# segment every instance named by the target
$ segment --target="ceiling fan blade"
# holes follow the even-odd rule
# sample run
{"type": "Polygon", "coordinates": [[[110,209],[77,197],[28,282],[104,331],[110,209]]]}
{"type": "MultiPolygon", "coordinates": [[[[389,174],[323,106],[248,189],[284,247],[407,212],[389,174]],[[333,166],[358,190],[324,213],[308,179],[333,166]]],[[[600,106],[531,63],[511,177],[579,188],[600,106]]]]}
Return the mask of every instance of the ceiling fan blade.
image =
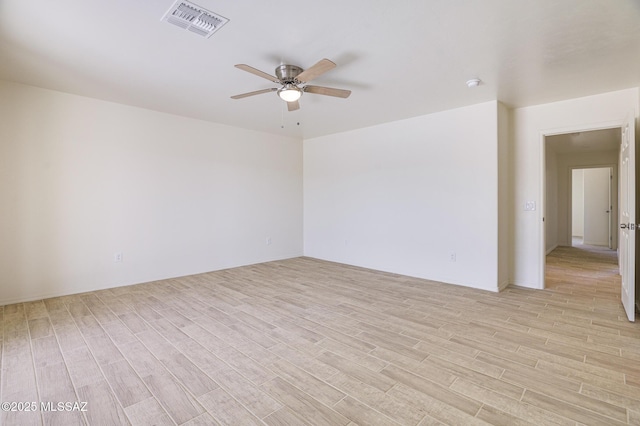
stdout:
{"type": "Polygon", "coordinates": [[[291,102],[287,102],[288,111],[294,111],[299,109],[300,107],[299,103],[298,101],[295,101],[291,102]]]}
{"type": "Polygon", "coordinates": [[[308,82],[314,79],[328,71],[336,67],[336,64],[331,61],[327,59],[322,59],[314,65],[301,73],[295,78],[301,82],[308,82]]]}
{"type": "Polygon", "coordinates": [[[339,89],[320,86],[314,86],[308,85],[303,88],[304,92],[323,95],[344,98],[348,98],[352,92],[349,90],[339,89]]]}
{"type": "Polygon", "coordinates": [[[246,93],[237,95],[231,96],[232,99],[241,99],[243,98],[270,92],[276,91],[279,89],[275,88],[270,88],[268,89],[264,89],[256,91],[246,93]]]}
{"type": "Polygon", "coordinates": [[[237,68],[258,76],[266,79],[276,83],[280,83],[280,82],[276,77],[245,64],[238,64],[234,66],[237,68]]]}

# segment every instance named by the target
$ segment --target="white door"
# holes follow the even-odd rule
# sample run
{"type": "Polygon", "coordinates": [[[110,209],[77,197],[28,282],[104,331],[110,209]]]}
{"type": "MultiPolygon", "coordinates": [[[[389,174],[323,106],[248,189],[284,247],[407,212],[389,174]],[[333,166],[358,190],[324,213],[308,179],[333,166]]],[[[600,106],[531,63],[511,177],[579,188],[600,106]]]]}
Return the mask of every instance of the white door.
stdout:
{"type": "Polygon", "coordinates": [[[583,243],[587,245],[594,245],[610,247],[610,200],[611,168],[591,168],[589,169],[583,169],[583,198],[584,202],[583,217],[584,224],[583,235],[583,243]]]}
{"type": "Polygon", "coordinates": [[[623,126],[620,157],[620,240],[620,271],[622,279],[621,294],[622,302],[629,321],[634,321],[635,275],[635,232],[636,226],[635,209],[636,205],[635,194],[635,124],[633,115],[630,115],[623,126]]]}

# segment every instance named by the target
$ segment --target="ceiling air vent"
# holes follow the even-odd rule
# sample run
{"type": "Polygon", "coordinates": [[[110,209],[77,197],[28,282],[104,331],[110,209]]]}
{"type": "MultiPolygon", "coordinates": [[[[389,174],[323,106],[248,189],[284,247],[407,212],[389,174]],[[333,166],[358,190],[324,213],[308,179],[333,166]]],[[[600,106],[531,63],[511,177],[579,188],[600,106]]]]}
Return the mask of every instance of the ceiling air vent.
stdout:
{"type": "Polygon", "coordinates": [[[207,10],[188,1],[178,0],[163,16],[162,20],[168,22],[186,30],[193,32],[203,37],[208,38],[228,22],[228,19],[207,10]]]}

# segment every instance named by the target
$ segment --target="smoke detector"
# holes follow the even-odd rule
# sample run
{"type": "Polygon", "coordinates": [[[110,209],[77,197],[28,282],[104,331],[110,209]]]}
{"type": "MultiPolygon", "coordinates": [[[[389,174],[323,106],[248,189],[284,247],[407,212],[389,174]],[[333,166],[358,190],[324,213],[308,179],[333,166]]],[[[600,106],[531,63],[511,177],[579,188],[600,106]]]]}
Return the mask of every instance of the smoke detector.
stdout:
{"type": "Polygon", "coordinates": [[[230,20],[205,9],[193,3],[187,1],[179,0],[164,14],[162,20],[199,35],[206,38],[210,37],[230,20]]]}
{"type": "Polygon", "coordinates": [[[478,86],[481,84],[481,80],[477,78],[474,78],[467,81],[466,84],[469,88],[473,88],[478,86]]]}

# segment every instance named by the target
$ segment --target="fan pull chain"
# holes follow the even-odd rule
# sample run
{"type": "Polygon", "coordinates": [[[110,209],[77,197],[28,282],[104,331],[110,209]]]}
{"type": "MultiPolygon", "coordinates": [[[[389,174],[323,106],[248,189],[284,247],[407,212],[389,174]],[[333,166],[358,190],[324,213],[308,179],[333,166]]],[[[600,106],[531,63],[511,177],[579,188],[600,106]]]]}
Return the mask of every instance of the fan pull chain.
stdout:
{"type": "MultiPolygon", "coordinates": [[[[285,107],[286,103],[283,103],[283,105],[281,111],[281,129],[284,129],[285,127],[284,119],[285,115],[285,107]]],[[[300,126],[300,122],[298,120],[295,125],[300,126]]]]}

